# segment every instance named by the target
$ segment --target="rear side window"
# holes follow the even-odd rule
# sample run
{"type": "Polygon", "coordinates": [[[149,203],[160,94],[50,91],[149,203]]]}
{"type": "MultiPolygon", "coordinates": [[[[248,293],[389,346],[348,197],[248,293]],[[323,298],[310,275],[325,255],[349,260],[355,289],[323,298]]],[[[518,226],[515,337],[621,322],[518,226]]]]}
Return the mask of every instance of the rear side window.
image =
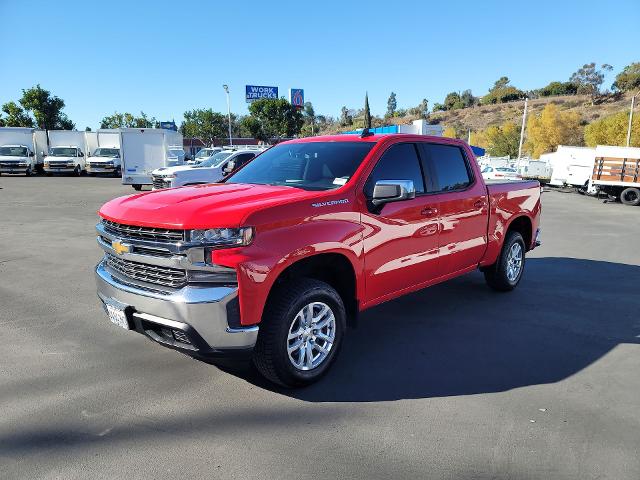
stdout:
{"type": "Polygon", "coordinates": [[[448,192],[463,189],[471,184],[471,177],[465,157],[462,151],[459,147],[450,145],[430,144],[424,143],[422,147],[429,162],[432,167],[436,182],[435,191],[448,192]]]}
{"type": "Polygon", "coordinates": [[[373,194],[373,190],[376,182],[380,180],[412,180],[417,193],[424,193],[424,184],[423,177],[415,145],[410,143],[403,143],[394,145],[384,152],[369,177],[365,185],[364,192],[367,197],[371,198],[373,194]]]}

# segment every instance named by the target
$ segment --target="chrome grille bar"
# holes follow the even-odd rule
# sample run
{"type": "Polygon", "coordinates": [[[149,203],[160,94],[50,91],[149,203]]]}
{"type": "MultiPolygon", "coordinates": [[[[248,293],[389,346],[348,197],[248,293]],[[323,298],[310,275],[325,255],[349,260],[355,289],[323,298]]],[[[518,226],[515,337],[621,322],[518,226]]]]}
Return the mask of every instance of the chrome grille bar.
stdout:
{"type": "Polygon", "coordinates": [[[127,225],[118,223],[103,219],[102,222],[106,231],[116,235],[120,235],[125,237],[169,243],[177,242],[181,242],[185,240],[185,232],[182,230],[177,230],[127,225]]]}
{"type": "Polygon", "coordinates": [[[175,269],[139,263],[118,258],[110,254],[106,254],[106,266],[118,273],[128,278],[139,281],[174,288],[181,288],[187,284],[187,275],[185,270],[175,269]]]}

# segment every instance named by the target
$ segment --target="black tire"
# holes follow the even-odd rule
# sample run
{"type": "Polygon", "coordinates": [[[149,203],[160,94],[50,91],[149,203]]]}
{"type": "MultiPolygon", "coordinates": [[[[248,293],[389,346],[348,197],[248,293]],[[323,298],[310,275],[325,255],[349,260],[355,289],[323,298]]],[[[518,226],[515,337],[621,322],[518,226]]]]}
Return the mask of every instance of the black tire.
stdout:
{"type": "Polygon", "coordinates": [[[142,189],[142,185],[140,184],[133,184],[132,187],[137,191],[141,191],[142,189]]]}
{"type": "Polygon", "coordinates": [[[633,206],[640,206],[640,189],[631,187],[622,191],[620,195],[620,200],[623,204],[633,206]]]}
{"type": "Polygon", "coordinates": [[[117,178],[122,176],[121,169],[121,167],[117,167],[114,172],[114,177],[116,177],[117,178]]]}
{"type": "Polygon", "coordinates": [[[510,291],[514,289],[521,280],[525,267],[526,247],[522,235],[518,232],[512,231],[507,234],[498,260],[495,264],[488,267],[483,270],[486,282],[492,289],[503,292],[510,291]],[[510,279],[508,273],[508,256],[514,244],[518,243],[521,246],[521,265],[516,278],[510,279]]]}
{"type": "Polygon", "coordinates": [[[25,172],[25,176],[31,176],[32,174],[32,168],[30,165],[25,172]]]}
{"type": "Polygon", "coordinates": [[[80,166],[79,165],[74,168],[73,175],[78,177],[81,176],[82,171],[80,166]]]}
{"type": "Polygon", "coordinates": [[[338,355],[346,327],[346,312],[341,297],[331,286],[318,280],[303,278],[279,286],[273,293],[266,307],[253,354],[253,362],[259,372],[267,379],[274,383],[287,387],[297,387],[312,384],[326,373],[338,355]],[[304,307],[313,302],[321,302],[330,307],[335,319],[335,339],[325,359],[315,367],[308,370],[300,370],[293,365],[287,350],[289,330],[296,316],[304,307]]]}

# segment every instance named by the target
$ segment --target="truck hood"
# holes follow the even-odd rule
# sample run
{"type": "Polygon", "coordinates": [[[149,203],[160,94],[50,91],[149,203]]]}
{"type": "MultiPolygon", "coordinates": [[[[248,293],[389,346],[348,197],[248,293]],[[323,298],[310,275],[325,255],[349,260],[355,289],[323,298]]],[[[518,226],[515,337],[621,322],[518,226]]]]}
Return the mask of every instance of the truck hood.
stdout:
{"type": "Polygon", "coordinates": [[[28,161],[29,157],[17,156],[0,156],[0,162],[4,162],[8,161],[15,162],[21,162],[28,161]]]}
{"type": "Polygon", "coordinates": [[[185,165],[181,165],[179,166],[167,167],[163,167],[156,169],[152,171],[152,175],[167,175],[172,174],[176,172],[187,170],[189,170],[193,167],[185,165]]]}
{"type": "Polygon", "coordinates": [[[75,162],[78,157],[56,156],[46,156],[44,160],[46,162],[75,162]]]}
{"type": "Polygon", "coordinates": [[[242,184],[209,184],[148,192],[114,199],[104,205],[99,212],[102,217],[115,222],[132,225],[163,228],[188,229],[223,227],[240,227],[248,214],[264,208],[287,203],[306,198],[315,198],[327,192],[312,192],[292,187],[242,184]]]}

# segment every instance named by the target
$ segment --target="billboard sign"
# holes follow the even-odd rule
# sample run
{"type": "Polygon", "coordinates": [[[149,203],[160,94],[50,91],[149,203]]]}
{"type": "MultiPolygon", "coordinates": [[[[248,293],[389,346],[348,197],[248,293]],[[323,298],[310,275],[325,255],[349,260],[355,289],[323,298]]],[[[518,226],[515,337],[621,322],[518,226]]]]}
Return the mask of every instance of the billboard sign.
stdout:
{"type": "Polygon", "coordinates": [[[246,85],[246,102],[250,103],[256,100],[263,99],[278,99],[278,87],[268,86],[262,86],[246,85]]]}
{"type": "Polygon", "coordinates": [[[170,130],[177,131],[177,127],[174,121],[166,121],[164,122],[160,122],[160,128],[170,130]]]}
{"type": "Polygon", "coordinates": [[[304,108],[304,89],[297,89],[291,88],[289,91],[290,102],[294,107],[299,108],[304,108]]]}

